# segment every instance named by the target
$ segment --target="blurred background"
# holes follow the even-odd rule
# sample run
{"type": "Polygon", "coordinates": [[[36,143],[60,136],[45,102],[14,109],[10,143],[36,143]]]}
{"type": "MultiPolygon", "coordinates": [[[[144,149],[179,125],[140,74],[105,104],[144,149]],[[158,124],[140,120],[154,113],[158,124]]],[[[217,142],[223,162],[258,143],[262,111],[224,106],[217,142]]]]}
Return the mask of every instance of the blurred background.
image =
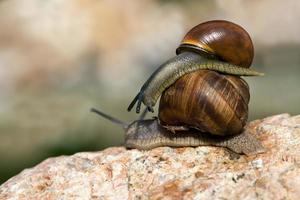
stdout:
{"type": "Polygon", "coordinates": [[[68,0],[0,0],[0,160],[0,184],[25,168],[31,167],[50,156],[66,155],[81,151],[97,151],[107,147],[121,145],[123,140],[123,130],[88,111],[93,106],[128,122],[138,117],[133,113],[128,113],[126,109],[130,101],[136,94],[145,80],[158,65],[175,55],[175,50],[185,33],[192,27],[207,20],[218,19],[229,20],[241,25],[251,34],[255,47],[255,59],[252,67],[265,73],[265,77],[256,77],[246,78],[251,90],[250,120],[281,113],[300,114],[300,23],[300,1],[289,0],[211,0],[68,0]]]}

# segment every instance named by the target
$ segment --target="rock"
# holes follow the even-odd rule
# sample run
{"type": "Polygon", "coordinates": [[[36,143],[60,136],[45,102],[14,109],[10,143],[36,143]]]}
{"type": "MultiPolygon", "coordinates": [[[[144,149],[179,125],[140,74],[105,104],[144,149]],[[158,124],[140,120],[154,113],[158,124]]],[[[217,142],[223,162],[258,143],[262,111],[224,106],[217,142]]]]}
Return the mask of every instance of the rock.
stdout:
{"type": "Polygon", "coordinates": [[[261,140],[267,151],[262,154],[250,156],[243,156],[234,159],[226,149],[215,147],[179,148],[161,147],[149,151],[127,150],[122,147],[114,147],[98,152],[88,152],[80,153],[70,156],[63,156],[47,159],[32,169],[27,169],[0,186],[0,199],[149,199],[275,199],[300,199],[300,115],[291,117],[288,113],[250,122],[247,127],[255,136],[261,140]]]}

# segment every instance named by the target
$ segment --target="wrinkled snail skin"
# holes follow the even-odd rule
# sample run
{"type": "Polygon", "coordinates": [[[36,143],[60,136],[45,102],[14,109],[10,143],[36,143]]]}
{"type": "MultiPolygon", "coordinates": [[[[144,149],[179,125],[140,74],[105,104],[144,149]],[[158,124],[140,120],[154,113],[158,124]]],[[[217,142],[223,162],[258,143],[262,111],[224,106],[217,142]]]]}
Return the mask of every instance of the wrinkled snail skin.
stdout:
{"type": "Polygon", "coordinates": [[[179,131],[174,133],[164,128],[159,122],[158,118],[143,120],[145,119],[136,120],[130,123],[126,123],[99,110],[92,108],[91,111],[106,119],[115,124],[122,127],[125,133],[125,142],[124,144],[126,148],[135,148],[141,150],[149,150],[158,147],[168,146],[173,147],[181,147],[190,146],[194,147],[199,146],[215,146],[227,148],[236,153],[249,155],[261,153],[265,151],[264,147],[261,144],[256,138],[245,130],[241,134],[230,136],[215,136],[208,133],[201,133],[200,135],[198,130],[179,131]]]}
{"type": "Polygon", "coordinates": [[[261,144],[256,138],[245,130],[241,133],[237,135],[227,136],[215,136],[208,133],[201,133],[200,135],[198,130],[179,131],[174,133],[164,128],[159,122],[158,118],[143,120],[145,119],[136,120],[131,123],[127,123],[122,121],[103,112],[93,108],[92,107],[91,111],[112,122],[122,127],[125,133],[125,144],[124,144],[126,148],[135,148],[141,150],[149,150],[158,147],[168,146],[173,147],[182,147],[189,146],[193,147],[200,146],[215,146],[227,148],[238,154],[244,154],[249,155],[261,153],[265,151],[264,147],[261,144]]]}
{"type": "Polygon", "coordinates": [[[208,133],[204,133],[200,134],[198,130],[192,130],[173,133],[162,127],[159,123],[157,119],[150,119],[148,120],[140,120],[132,122],[125,130],[125,146],[128,148],[134,148],[142,150],[149,150],[158,147],[168,146],[173,147],[182,147],[189,146],[193,147],[202,146],[214,146],[227,148],[231,150],[236,153],[241,154],[249,155],[261,153],[265,151],[264,147],[261,144],[255,137],[246,131],[244,131],[240,134],[231,136],[225,136],[221,137],[212,135],[208,133]]]}
{"type": "Polygon", "coordinates": [[[139,113],[140,112],[141,102],[147,107],[149,111],[153,111],[153,108],[162,92],[171,85],[182,76],[189,73],[199,70],[211,70],[226,74],[241,76],[259,76],[263,74],[251,69],[245,68],[240,67],[229,63],[223,62],[218,60],[210,59],[204,56],[194,52],[184,52],[171,59],[159,67],[150,77],[145,83],[142,87],[140,91],[128,107],[129,112],[137,102],[136,112],[139,113]]]}

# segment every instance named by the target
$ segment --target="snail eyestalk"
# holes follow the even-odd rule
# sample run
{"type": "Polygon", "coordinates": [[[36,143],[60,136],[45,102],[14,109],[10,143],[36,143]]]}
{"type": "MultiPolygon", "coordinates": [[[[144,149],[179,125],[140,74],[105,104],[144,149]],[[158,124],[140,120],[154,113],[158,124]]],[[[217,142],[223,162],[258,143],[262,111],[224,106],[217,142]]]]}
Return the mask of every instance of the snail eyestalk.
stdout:
{"type": "MultiPolygon", "coordinates": [[[[141,106],[143,102],[142,101],[143,93],[141,92],[139,92],[135,97],[130,104],[127,109],[127,110],[129,113],[137,102],[136,110],[136,113],[140,113],[141,106]]],[[[148,111],[153,113],[154,111],[153,107],[152,106],[148,106],[147,105],[146,110],[148,110],[148,111]]]]}
{"type": "Polygon", "coordinates": [[[128,124],[127,123],[116,118],[104,113],[103,112],[98,110],[94,108],[91,108],[90,111],[95,113],[108,120],[115,124],[121,125],[123,129],[125,129],[130,125],[128,124]]]}
{"type": "MultiPolygon", "coordinates": [[[[139,98],[140,94],[139,92],[135,97],[130,104],[127,109],[128,112],[130,112],[136,103],[136,102],[141,100],[139,98]]],[[[139,112],[138,113],[139,109],[137,106],[136,111],[138,114],[139,112]]]]}

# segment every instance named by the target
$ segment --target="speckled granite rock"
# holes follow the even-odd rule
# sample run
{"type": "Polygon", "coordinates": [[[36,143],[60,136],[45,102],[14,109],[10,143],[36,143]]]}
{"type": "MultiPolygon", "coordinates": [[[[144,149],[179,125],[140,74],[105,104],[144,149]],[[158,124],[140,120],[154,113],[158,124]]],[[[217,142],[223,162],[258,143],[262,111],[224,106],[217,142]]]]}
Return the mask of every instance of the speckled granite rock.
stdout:
{"type": "Polygon", "coordinates": [[[282,199],[300,199],[300,115],[292,117],[287,114],[283,114],[251,122],[248,127],[263,143],[267,150],[266,153],[254,156],[240,156],[240,158],[232,158],[230,153],[221,148],[215,147],[181,148],[157,148],[150,151],[127,150],[122,147],[109,148],[100,152],[78,153],[72,156],[64,156],[48,159],[31,169],[27,169],[9,180],[0,187],[0,199],[282,199]]]}

